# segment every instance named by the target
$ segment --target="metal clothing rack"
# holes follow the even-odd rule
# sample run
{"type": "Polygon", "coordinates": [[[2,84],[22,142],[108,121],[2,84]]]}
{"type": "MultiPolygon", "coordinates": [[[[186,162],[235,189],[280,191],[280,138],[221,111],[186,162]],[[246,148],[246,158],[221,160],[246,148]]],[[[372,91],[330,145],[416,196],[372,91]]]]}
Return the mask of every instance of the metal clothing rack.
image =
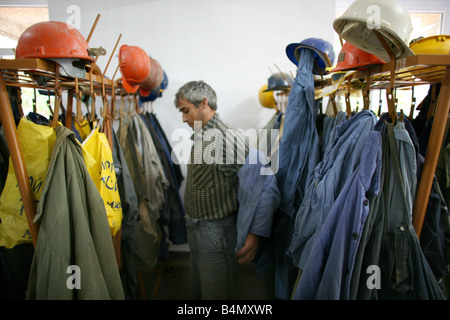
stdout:
{"type": "MultiPolygon", "coordinates": [[[[434,117],[424,164],[420,180],[417,191],[413,212],[413,225],[418,236],[420,237],[426,212],[434,176],[443,139],[450,108],[450,54],[442,55],[416,55],[397,60],[393,59],[388,63],[357,72],[350,76],[343,84],[340,89],[351,88],[351,79],[361,79],[365,78],[371,89],[385,89],[392,94],[393,88],[408,87],[413,87],[419,85],[441,83],[441,87],[440,92],[434,113],[434,117]]],[[[397,111],[392,100],[388,100],[388,107],[390,118],[397,116],[397,111]]],[[[327,82],[323,82],[318,85],[322,87],[327,86],[327,82]]]]}

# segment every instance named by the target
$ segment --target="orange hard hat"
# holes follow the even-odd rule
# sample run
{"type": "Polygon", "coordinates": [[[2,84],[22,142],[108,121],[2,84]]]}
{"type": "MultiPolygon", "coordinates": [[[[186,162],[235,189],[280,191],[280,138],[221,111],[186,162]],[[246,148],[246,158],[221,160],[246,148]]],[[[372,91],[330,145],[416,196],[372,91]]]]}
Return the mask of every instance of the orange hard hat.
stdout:
{"type": "Polygon", "coordinates": [[[41,58],[45,59],[66,58],[82,59],[92,61],[93,59],[88,52],[88,43],[77,29],[63,22],[55,21],[46,21],[34,24],[29,27],[23,32],[19,38],[15,53],[15,58],[41,58]]]}
{"type": "Polygon", "coordinates": [[[144,50],[138,46],[134,46],[122,45],[119,51],[119,59],[120,69],[122,76],[122,83],[125,90],[129,93],[135,93],[138,89],[141,82],[149,75],[151,66],[148,56],[144,50]]]}
{"type": "Polygon", "coordinates": [[[141,96],[145,97],[149,95],[153,89],[159,87],[163,79],[163,71],[161,66],[159,62],[149,57],[150,65],[151,65],[149,74],[145,79],[145,80],[140,83],[139,87],[141,96]]]}
{"type": "Polygon", "coordinates": [[[372,54],[362,50],[354,46],[347,41],[343,46],[338,56],[337,66],[330,72],[342,71],[347,70],[363,69],[369,67],[373,65],[383,64],[386,62],[372,54]]]}

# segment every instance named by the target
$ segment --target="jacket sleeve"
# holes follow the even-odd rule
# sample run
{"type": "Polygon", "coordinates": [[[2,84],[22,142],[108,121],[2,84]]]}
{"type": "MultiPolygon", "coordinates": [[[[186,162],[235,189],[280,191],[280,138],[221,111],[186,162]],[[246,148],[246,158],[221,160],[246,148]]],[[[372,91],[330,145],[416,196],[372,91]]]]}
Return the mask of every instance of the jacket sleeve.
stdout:
{"type": "Polygon", "coordinates": [[[281,200],[279,191],[277,185],[276,179],[274,175],[265,175],[260,177],[262,185],[263,185],[255,212],[250,228],[249,232],[261,236],[265,237],[269,237],[272,227],[273,216],[279,205],[281,200]]]}
{"type": "MultiPolygon", "coordinates": [[[[263,160],[256,163],[249,163],[248,158],[246,162],[238,173],[239,181],[239,190],[238,194],[239,206],[237,221],[237,228],[238,236],[236,250],[240,249],[244,244],[248,233],[250,232],[263,237],[269,237],[272,226],[273,215],[280,203],[280,196],[275,175],[261,175],[262,164],[263,160]]],[[[257,151],[251,147],[251,154],[257,151]]],[[[263,156],[260,152],[259,157],[263,156]]]]}

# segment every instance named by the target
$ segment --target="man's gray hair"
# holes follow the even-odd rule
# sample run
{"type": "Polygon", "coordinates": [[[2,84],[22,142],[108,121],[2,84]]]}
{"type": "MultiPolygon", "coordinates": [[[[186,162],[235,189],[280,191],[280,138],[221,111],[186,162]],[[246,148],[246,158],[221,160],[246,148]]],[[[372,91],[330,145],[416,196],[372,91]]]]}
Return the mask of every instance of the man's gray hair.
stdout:
{"type": "Polygon", "coordinates": [[[201,81],[191,81],[185,84],[179,89],[175,95],[175,106],[177,106],[179,100],[184,99],[191,103],[198,108],[203,99],[207,97],[208,104],[213,110],[217,110],[217,99],[215,91],[206,83],[200,80],[201,81]]]}

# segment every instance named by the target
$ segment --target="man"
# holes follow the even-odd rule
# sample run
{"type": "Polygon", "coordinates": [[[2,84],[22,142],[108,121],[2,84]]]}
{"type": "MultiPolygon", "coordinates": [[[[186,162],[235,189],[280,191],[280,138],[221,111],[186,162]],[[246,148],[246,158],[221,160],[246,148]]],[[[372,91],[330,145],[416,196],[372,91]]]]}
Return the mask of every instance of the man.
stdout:
{"type": "Polygon", "coordinates": [[[236,229],[236,217],[238,210],[238,194],[239,182],[237,174],[243,164],[248,152],[248,144],[243,134],[223,123],[216,111],[217,107],[217,100],[215,92],[209,85],[202,81],[191,81],[182,86],[175,95],[175,105],[183,115],[182,118],[194,131],[190,162],[187,166],[187,176],[184,203],[186,211],[186,222],[191,258],[191,288],[194,299],[237,299],[235,278],[237,263],[251,262],[258,248],[259,236],[249,233],[244,245],[239,251],[235,252],[237,234],[236,229]]]}

